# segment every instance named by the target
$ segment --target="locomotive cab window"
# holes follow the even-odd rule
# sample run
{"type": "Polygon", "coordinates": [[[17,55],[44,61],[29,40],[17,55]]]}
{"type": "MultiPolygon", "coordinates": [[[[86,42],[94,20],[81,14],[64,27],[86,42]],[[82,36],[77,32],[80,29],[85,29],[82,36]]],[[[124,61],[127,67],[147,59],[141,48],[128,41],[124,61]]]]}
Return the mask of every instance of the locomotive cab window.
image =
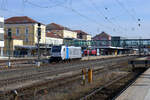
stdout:
{"type": "Polygon", "coordinates": [[[55,46],[52,48],[52,52],[61,52],[61,46],[55,46]]]}

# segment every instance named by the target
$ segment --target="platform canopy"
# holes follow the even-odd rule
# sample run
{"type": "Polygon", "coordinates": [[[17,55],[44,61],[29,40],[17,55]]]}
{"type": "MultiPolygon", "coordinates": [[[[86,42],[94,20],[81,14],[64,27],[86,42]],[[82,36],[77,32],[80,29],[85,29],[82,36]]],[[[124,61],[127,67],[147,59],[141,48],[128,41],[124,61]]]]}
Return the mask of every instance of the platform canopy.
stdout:
{"type": "Polygon", "coordinates": [[[37,46],[29,45],[25,45],[21,46],[19,45],[17,46],[16,44],[15,48],[28,49],[37,49],[37,46]]]}
{"type": "Polygon", "coordinates": [[[115,47],[130,48],[140,48],[138,47],[146,48],[150,48],[150,39],[123,39],[121,40],[86,40],[88,41],[84,40],[72,40],[68,41],[65,43],[64,44],[68,45],[79,46],[83,47],[88,46],[96,46],[94,47],[99,46],[106,46],[110,47],[108,46],[115,47]]]}

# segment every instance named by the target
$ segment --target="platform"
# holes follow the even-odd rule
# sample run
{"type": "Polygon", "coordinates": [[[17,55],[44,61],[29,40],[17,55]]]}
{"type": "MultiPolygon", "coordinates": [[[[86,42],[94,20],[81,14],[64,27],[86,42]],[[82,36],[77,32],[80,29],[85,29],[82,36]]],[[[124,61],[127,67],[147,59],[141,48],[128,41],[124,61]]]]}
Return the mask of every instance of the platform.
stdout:
{"type": "MultiPolygon", "coordinates": [[[[127,56],[127,54],[123,54],[125,55],[113,55],[99,56],[86,56],[82,57],[82,60],[91,60],[102,59],[109,58],[122,57],[127,56]]],[[[18,60],[31,59],[37,59],[37,57],[19,57],[21,58],[17,57],[11,57],[11,60],[18,60]]],[[[8,60],[8,57],[0,57],[0,61],[3,61],[8,60]]],[[[47,59],[50,57],[39,57],[42,59],[47,59]]],[[[130,54],[131,56],[133,55],[131,54],[130,54]]],[[[129,55],[129,54],[128,53],[128,55],[129,55]]]]}
{"type": "MultiPolygon", "coordinates": [[[[86,56],[81,59],[84,60],[90,60],[103,59],[112,58],[119,57],[123,57],[128,55],[123,54],[125,55],[112,55],[100,56],[86,56]]],[[[131,56],[132,56],[132,55],[131,54],[131,56]]]]}
{"type": "Polygon", "coordinates": [[[132,85],[128,88],[119,96],[118,97],[118,98],[114,100],[150,100],[150,68],[140,76],[132,85]]]}
{"type": "Polygon", "coordinates": [[[142,58],[137,58],[130,61],[129,64],[150,64],[150,57],[140,57],[142,58]]]}

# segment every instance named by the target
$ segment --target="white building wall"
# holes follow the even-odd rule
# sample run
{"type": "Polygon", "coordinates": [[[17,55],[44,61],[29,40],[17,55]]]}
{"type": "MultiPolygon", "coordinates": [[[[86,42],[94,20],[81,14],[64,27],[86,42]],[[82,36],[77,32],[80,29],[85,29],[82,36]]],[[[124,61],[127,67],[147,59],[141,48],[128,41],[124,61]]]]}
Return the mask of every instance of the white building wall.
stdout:
{"type": "MultiPolygon", "coordinates": [[[[45,43],[46,33],[46,26],[45,25],[41,25],[41,36],[40,43],[45,43]]],[[[35,24],[34,27],[34,31],[35,35],[34,33],[35,37],[35,43],[39,42],[38,41],[37,37],[38,31],[38,24],[35,24]]]]}
{"type": "Polygon", "coordinates": [[[57,38],[46,37],[46,41],[45,39],[46,43],[45,41],[46,44],[55,45],[62,45],[63,43],[63,39],[57,38]]]}
{"type": "Polygon", "coordinates": [[[3,52],[4,44],[4,18],[2,17],[0,17],[0,56],[3,56],[3,52]]]}
{"type": "Polygon", "coordinates": [[[63,30],[64,34],[63,32],[63,38],[77,38],[77,32],[70,31],[68,30],[63,30]]]}

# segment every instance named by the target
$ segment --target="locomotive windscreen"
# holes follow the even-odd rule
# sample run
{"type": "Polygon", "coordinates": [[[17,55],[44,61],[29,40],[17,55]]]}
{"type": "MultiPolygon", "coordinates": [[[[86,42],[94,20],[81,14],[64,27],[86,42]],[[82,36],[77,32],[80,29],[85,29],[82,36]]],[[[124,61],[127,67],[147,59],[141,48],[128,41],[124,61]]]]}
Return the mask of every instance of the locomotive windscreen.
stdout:
{"type": "Polygon", "coordinates": [[[52,52],[61,52],[61,46],[53,46],[52,48],[52,52]]]}

